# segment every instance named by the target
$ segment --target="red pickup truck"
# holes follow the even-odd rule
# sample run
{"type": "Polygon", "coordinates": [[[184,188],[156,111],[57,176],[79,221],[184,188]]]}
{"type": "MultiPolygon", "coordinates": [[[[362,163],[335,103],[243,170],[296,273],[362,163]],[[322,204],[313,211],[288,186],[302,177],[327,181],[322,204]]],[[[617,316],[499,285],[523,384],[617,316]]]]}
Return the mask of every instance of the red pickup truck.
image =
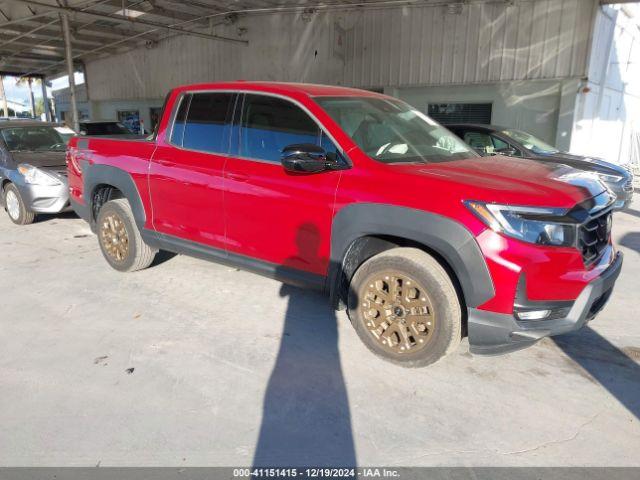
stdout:
{"type": "Polygon", "coordinates": [[[495,354],[525,347],[546,336],[576,330],[593,318],[608,300],[623,261],[610,242],[613,195],[598,181],[563,165],[497,157],[480,157],[457,137],[414,108],[394,98],[367,91],[330,86],[253,82],[231,82],[185,86],[170,91],[154,138],[146,140],[75,137],[69,144],[67,159],[71,206],[93,227],[107,262],[120,272],[147,268],[159,249],[231,264],[298,285],[325,290],[336,308],[345,307],[361,340],[376,354],[404,366],[427,366],[455,348],[466,333],[473,353],[495,354]]]}

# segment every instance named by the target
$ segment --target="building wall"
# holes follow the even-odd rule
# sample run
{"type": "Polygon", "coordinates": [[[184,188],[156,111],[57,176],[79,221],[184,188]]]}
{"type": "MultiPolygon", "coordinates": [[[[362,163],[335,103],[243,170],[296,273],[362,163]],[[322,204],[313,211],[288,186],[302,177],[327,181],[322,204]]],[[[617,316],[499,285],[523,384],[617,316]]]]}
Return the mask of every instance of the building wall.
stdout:
{"type": "Polygon", "coordinates": [[[151,119],[151,108],[161,108],[163,103],[163,99],[144,99],[128,100],[93,101],[93,119],[98,120],[118,120],[118,111],[127,111],[136,110],[139,112],[140,118],[144,123],[145,133],[151,131],[152,122],[151,119]]]}
{"type": "MultiPolygon", "coordinates": [[[[69,117],[69,112],[71,109],[71,100],[69,87],[52,91],[52,96],[54,103],[55,116],[60,121],[66,121],[69,117]]],[[[83,120],[93,118],[92,106],[88,99],[86,85],[84,84],[76,85],[76,102],[80,119],[83,120]]]]}
{"type": "MultiPolygon", "coordinates": [[[[76,85],[76,99],[81,120],[118,120],[118,111],[125,111],[138,110],[141,119],[144,123],[145,131],[151,130],[151,108],[161,108],[163,103],[163,99],[112,99],[100,101],[89,99],[87,89],[85,84],[76,85]]],[[[69,89],[64,87],[64,89],[53,91],[53,96],[55,104],[56,115],[59,120],[65,120],[71,107],[69,89]]]]}
{"type": "Polygon", "coordinates": [[[248,46],[186,36],[178,36],[162,41],[155,49],[144,48],[87,63],[86,69],[92,100],[162,98],[172,86],[188,83],[236,79],[299,81],[366,87],[397,87],[468,84],[582,77],[586,72],[592,22],[598,0],[515,0],[511,2],[494,1],[470,2],[459,11],[443,4],[328,12],[305,15],[293,13],[241,17],[235,25],[216,27],[213,32],[233,36],[243,29],[242,38],[250,41],[248,46]]]}
{"type": "Polygon", "coordinates": [[[344,82],[351,85],[392,86],[488,83],[503,81],[577,77],[584,75],[595,3],[590,0],[538,0],[532,1],[468,3],[459,13],[445,5],[417,8],[401,8],[389,10],[372,10],[353,15],[349,20],[352,25],[347,34],[347,54],[344,72],[344,82]]]}
{"type": "Polygon", "coordinates": [[[562,138],[556,139],[562,95],[563,85],[572,81],[548,80],[523,81],[481,85],[436,86],[432,87],[395,88],[385,89],[386,93],[399,97],[426,113],[428,104],[433,103],[492,103],[492,124],[508,126],[526,130],[553,144],[562,142],[562,138]]]}
{"type": "Polygon", "coordinates": [[[575,121],[571,149],[577,153],[605,158],[610,161],[623,164],[630,161],[640,168],[640,8],[637,4],[623,6],[604,6],[599,10],[595,24],[593,49],[590,59],[588,80],[583,86],[576,106],[575,121]]]}

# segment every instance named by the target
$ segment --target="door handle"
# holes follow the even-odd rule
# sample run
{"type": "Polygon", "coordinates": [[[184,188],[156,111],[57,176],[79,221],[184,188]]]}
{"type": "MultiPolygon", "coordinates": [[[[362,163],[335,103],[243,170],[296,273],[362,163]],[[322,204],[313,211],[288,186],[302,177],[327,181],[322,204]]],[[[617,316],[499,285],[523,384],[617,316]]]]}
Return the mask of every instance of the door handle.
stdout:
{"type": "Polygon", "coordinates": [[[249,176],[247,174],[235,173],[227,172],[227,177],[233,180],[241,182],[245,182],[248,181],[249,176]]]}

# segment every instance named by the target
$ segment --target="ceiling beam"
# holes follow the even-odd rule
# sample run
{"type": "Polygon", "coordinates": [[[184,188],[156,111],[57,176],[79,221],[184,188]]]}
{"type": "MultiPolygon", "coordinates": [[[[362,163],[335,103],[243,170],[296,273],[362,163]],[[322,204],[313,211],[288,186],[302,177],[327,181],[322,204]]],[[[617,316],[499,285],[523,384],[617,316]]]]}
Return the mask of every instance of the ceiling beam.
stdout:
{"type": "MultiPolygon", "coordinates": [[[[58,62],[44,62],[39,60],[35,60],[26,58],[15,58],[15,62],[10,62],[7,64],[11,65],[20,64],[26,66],[31,69],[36,68],[46,68],[54,65],[58,62]]],[[[4,64],[0,68],[7,68],[4,64]]]]}
{"type": "Polygon", "coordinates": [[[186,4],[193,7],[202,9],[206,11],[216,10],[221,11],[227,11],[228,7],[226,4],[222,5],[218,2],[204,2],[196,0],[165,0],[169,3],[176,4],[186,4]]]}
{"type": "MultiPolygon", "coordinates": [[[[13,30],[20,32],[18,35],[9,40],[4,41],[0,43],[0,47],[10,44],[25,37],[31,36],[38,32],[55,23],[57,23],[57,20],[53,20],[34,28],[30,29],[23,29],[22,27],[14,26],[13,30]]],[[[5,33],[5,29],[2,33],[5,33]]]]}
{"type": "Polygon", "coordinates": [[[161,23],[152,22],[138,18],[131,18],[120,15],[83,10],[75,7],[64,7],[56,5],[52,5],[35,0],[8,0],[8,1],[61,12],[72,13],[99,18],[109,19],[123,23],[128,23],[151,27],[159,30],[164,29],[181,33],[182,34],[215,40],[244,44],[248,44],[248,41],[235,38],[227,37],[199,32],[161,23]]]}
{"type": "MultiPolygon", "coordinates": [[[[3,28],[7,26],[25,22],[49,16],[54,12],[50,11],[46,11],[39,13],[33,13],[31,10],[31,15],[27,17],[23,17],[15,19],[7,19],[7,21],[0,24],[0,28],[3,28]]],[[[90,6],[94,6],[105,2],[110,0],[90,0],[88,1],[76,6],[76,8],[85,9],[90,6]]]]}
{"type": "MultiPolygon", "coordinates": [[[[15,50],[4,50],[12,53],[8,56],[12,58],[27,54],[37,54],[36,50],[43,52],[51,51],[51,57],[64,51],[64,42],[57,42],[54,44],[40,45],[26,42],[23,40],[19,40],[13,44],[24,48],[17,51],[15,50]]],[[[82,49],[74,47],[75,51],[82,55],[83,55],[94,50],[84,48],[82,49]]],[[[105,48],[102,50],[106,53],[119,53],[121,49],[113,48],[105,48]]]]}
{"type": "MultiPolygon", "coordinates": [[[[32,28],[21,26],[16,26],[0,31],[0,35],[10,35],[18,33],[9,40],[0,41],[0,47],[14,42],[24,38],[34,39],[61,40],[59,29],[49,28],[52,24],[60,22],[57,20],[44,23],[39,27],[32,28]]],[[[72,43],[79,46],[83,45],[90,48],[105,44],[105,36],[88,35],[74,31],[72,34],[72,43]]],[[[112,30],[112,37],[121,38],[126,38],[132,33],[128,32],[117,33],[116,35],[112,30]]]]}
{"type": "MultiPolygon", "coordinates": [[[[13,38],[4,38],[0,32],[0,48],[6,47],[10,44],[22,46],[28,48],[25,50],[39,49],[60,50],[64,50],[64,44],[62,40],[54,39],[49,40],[45,43],[38,39],[24,38],[15,41],[13,38]]],[[[94,43],[89,45],[75,42],[72,42],[74,50],[78,52],[87,52],[93,50],[98,45],[104,45],[104,41],[102,44],[96,44],[94,43]]],[[[26,50],[13,51],[17,54],[23,53],[26,50]]],[[[111,50],[115,52],[117,50],[111,50]]]]}
{"type": "MultiPolygon", "coordinates": [[[[0,47],[11,44],[24,47],[20,50],[10,52],[0,60],[0,65],[7,65],[12,62],[19,63],[20,57],[38,51],[49,52],[54,56],[64,51],[64,45],[60,39],[60,33],[57,29],[45,30],[45,28],[59,22],[59,17],[53,20],[45,19],[42,15],[36,14],[29,8],[32,13],[30,17],[21,18],[19,22],[6,22],[11,24],[9,29],[0,30],[1,34],[10,31],[19,32],[16,37],[5,39],[0,38],[0,47]],[[23,26],[18,23],[36,23],[36,27],[23,26]]],[[[83,53],[97,45],[104,45],[105,37],[80,35],[76,33],[74,45],[75,50],[83,53]]],[[[107,38],[126,38],[132,34],[117,28],[105,29],[108,34],[107,38]]],[[[85,9],[90,6],[95,7],[113,0],[91,0],[75,7],[85,9]]],[[[110,49],[104,48],[105,53],[119,53],[122,48],[110,49]]],[[[90,26],[93,22],[80,24],[75,28],[84,28],[90,26]]],[[[129,43],[130,47],[137,47],[139,42],[129,43]]],[[[47,10],[48,15],[56,12],[47,10]]]]}
{"type": "MultiPolygon", "coordinates": [[[[24,75],[24,71],[23,67],[19,66],[15,66],[11,65],[13,66],[0,67],[0,75],[5,76],[12,76],[19,77],[24,75]]],[[[46,76],[39,74],[34,74],[30,77],[39,78],[43,78],[46,76]]]]}
{"type": "MultiPolygon", "coordinates": [[[[160,5],[154,1],[148,0],[147,4],[151,5],[151,8],[143,8],[142,10],[145,14],[157,16],[174,21],[179,20],[177,21],[193,20],[195,21],[201,16],[197,14],[188,13],[183,10],[168,8],[160,5]]],[[[110,0],[108,4],[110,6],[122,8],[122,0],[110,0]]],[[[127,9],[137,10],[135,4],[132,6],[126,6],[127,9]]]]}

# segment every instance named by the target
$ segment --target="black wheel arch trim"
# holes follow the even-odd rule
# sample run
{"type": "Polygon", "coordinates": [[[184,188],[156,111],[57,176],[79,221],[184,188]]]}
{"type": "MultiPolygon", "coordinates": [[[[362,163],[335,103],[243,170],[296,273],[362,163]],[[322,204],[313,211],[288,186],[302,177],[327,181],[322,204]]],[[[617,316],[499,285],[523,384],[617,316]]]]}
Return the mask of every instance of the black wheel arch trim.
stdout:
{"type": "Polygon", "coordinates": [[[384,204],[366,203],[356,203],[344,207],[335,215],[332,225],[330,268],[327,288],[329,292],[332,306],[336,308],[346,303],[346,296],[351,277],[359,265],[349,265],[350,248],[367,248],[368,258],[394,245],[384,240],[385,236],[402,238],[423,245],[444,259],[457,278],[467,307],[477,307],[494,297],[495,293],[494,285],[482,252],[472,233],[460,223],[440,215],[415,209],[384,204]],[[374,242],[364,246],[358,239],[374,237],[374,242]]]}
{"type": "Polygon", "coordinates": [[[82,161],[83,183],[83,195],[88,214],[80,215],[84,218],[87,215],[93,228],[95,221],[93,214],[93,207],[94,195],[96,188],[100,185],[108,185],[117,188],[129,202],[131,206],[137,227],[142,231],[146,222],[146,215],[139,191],[133,179],[129,173],[116,167],[98,164],[91,164],[86,161],[82,161]]]}

